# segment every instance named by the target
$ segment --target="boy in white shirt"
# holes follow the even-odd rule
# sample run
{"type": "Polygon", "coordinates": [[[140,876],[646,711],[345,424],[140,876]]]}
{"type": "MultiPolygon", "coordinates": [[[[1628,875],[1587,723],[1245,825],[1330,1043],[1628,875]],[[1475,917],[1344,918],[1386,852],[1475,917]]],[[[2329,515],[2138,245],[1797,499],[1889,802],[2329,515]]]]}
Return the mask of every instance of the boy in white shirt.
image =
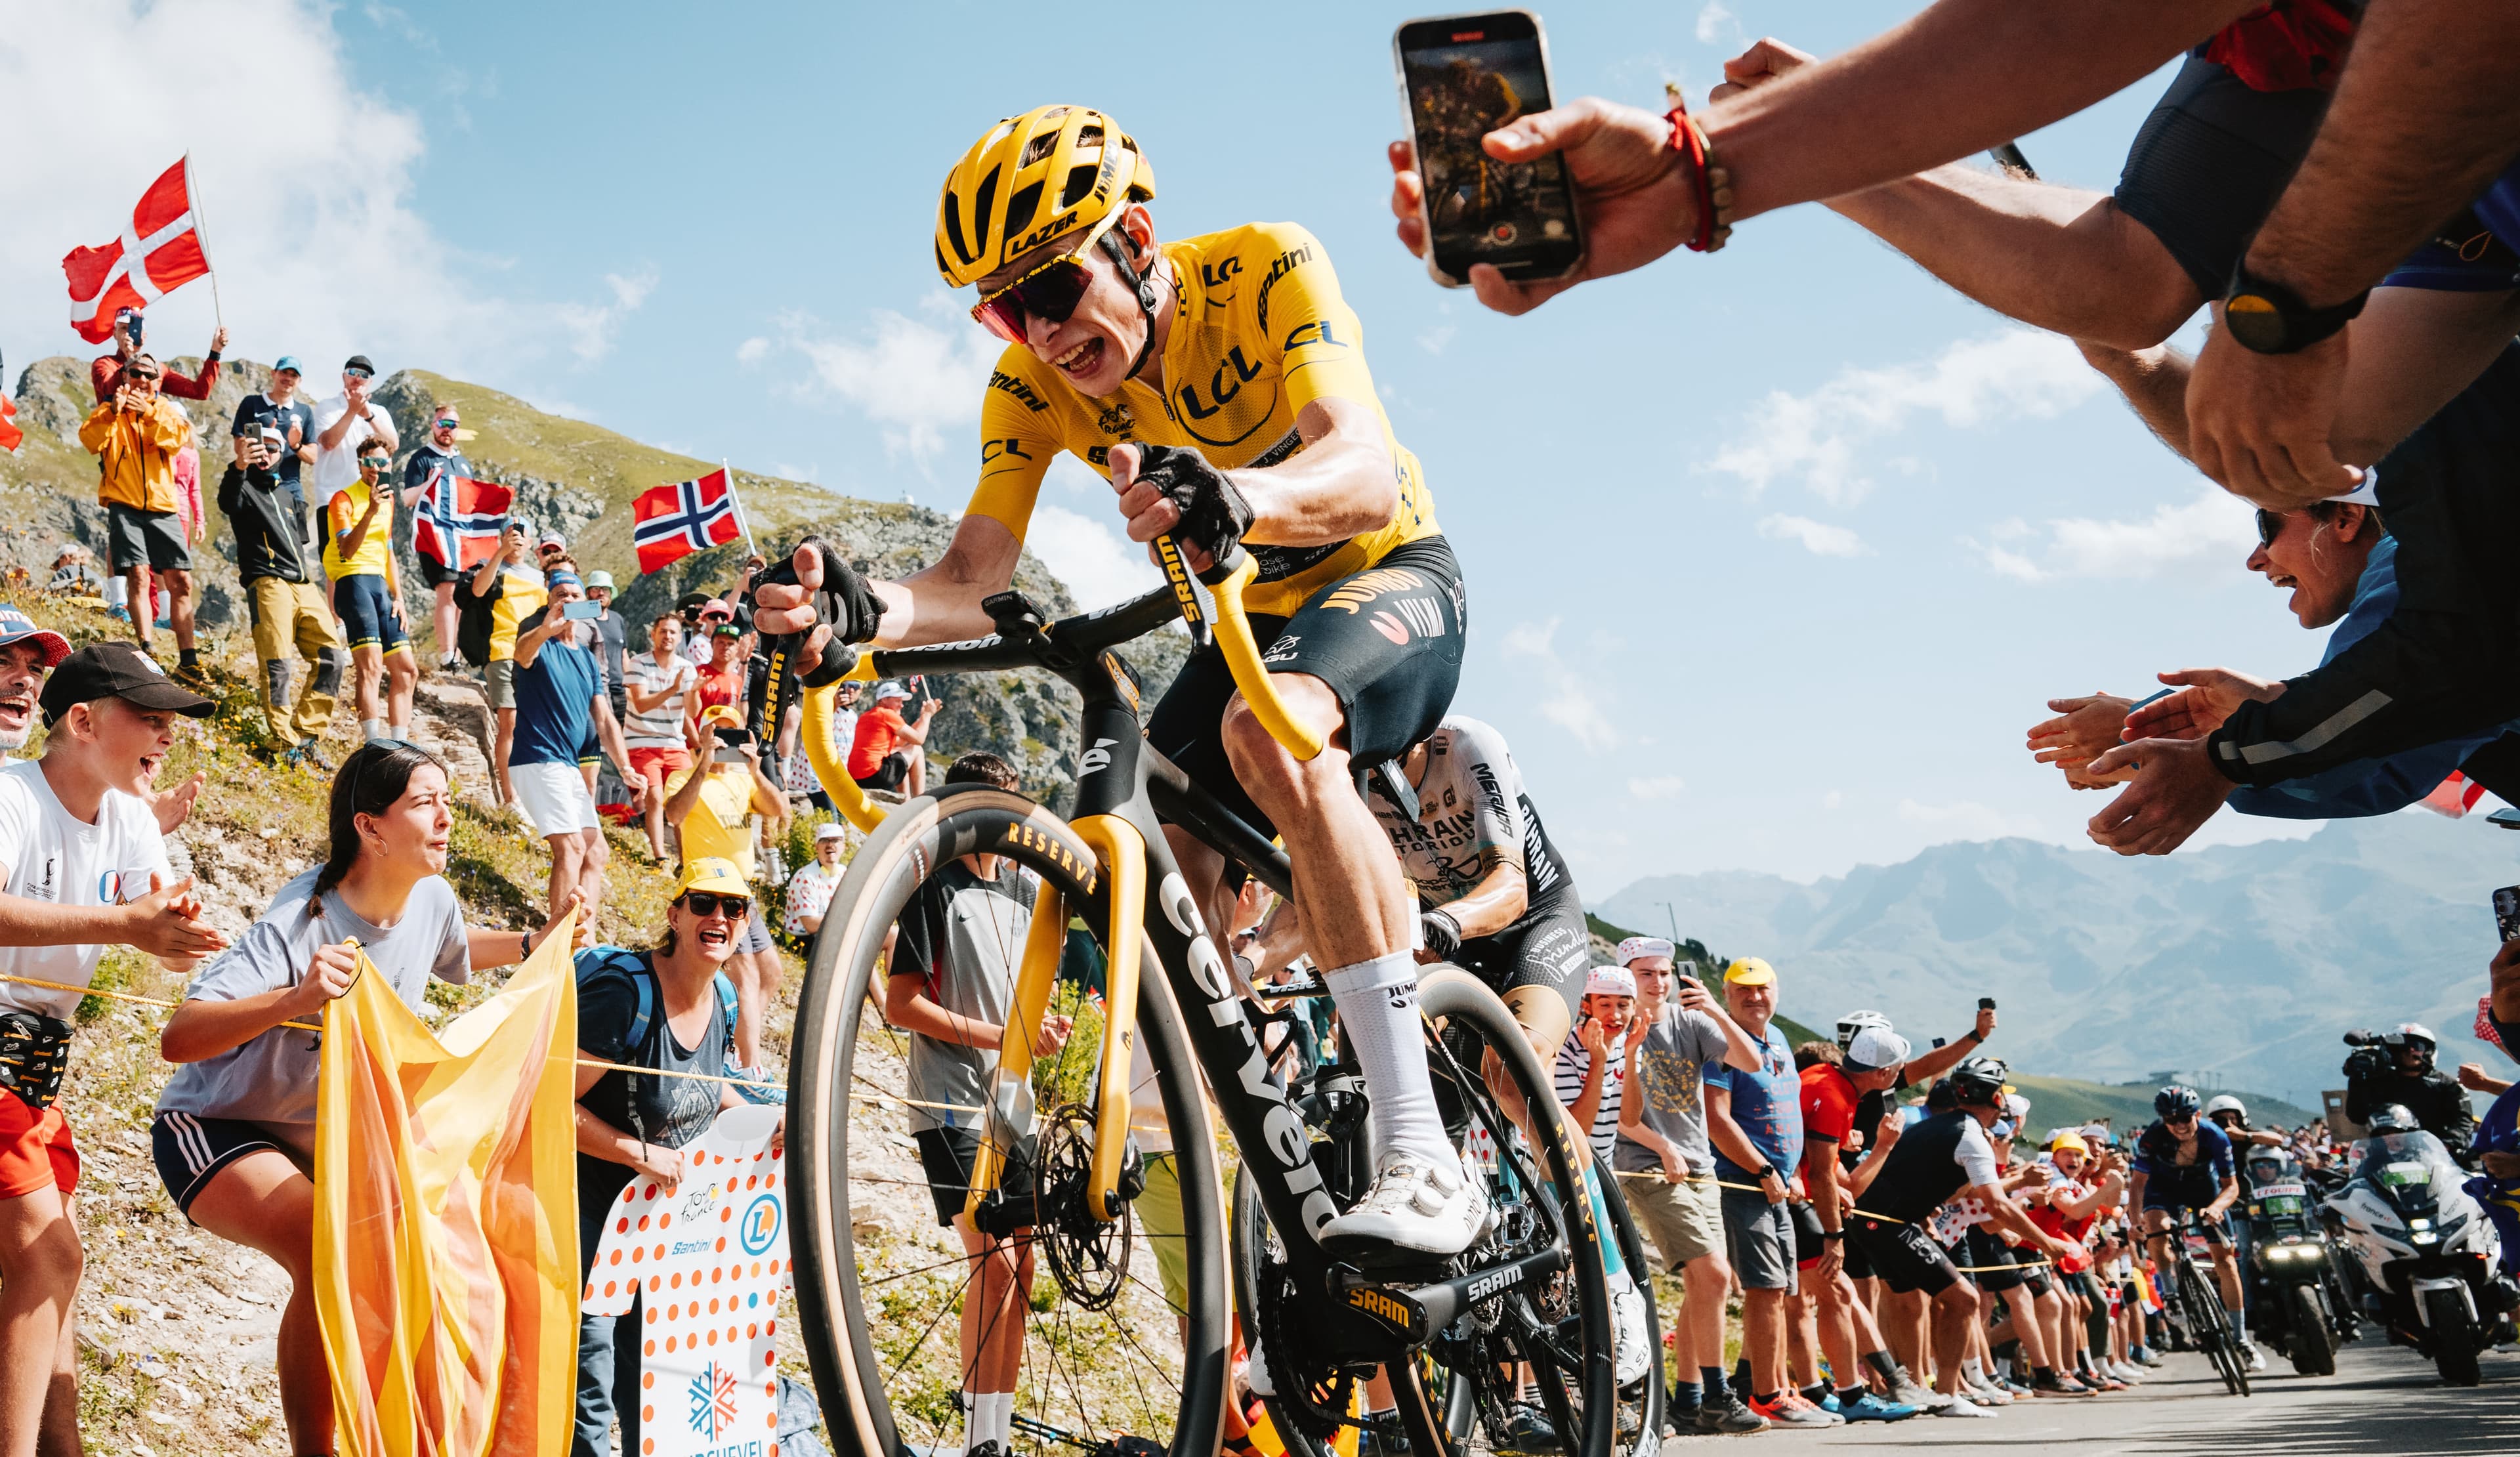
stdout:
{"type": "Polygon", "coordinates": [[[75,1345],[71,1316],[83,1256],[70,1207],[80,1163],[69,1127],[57,1102],[74,1010],[106,944],[127,944],[179,971],[224,946],[224,938],[202,921],[192,880],[174,880],[155,814],[145,798],[174,736],[176,716],[208,717],[215,704],[174,683],[135,645],[115,640],[82,649],[55,668],[38,701],[49,731],[42,758],[0,766],[0,1451],[78,1450],[75,1345]]]}

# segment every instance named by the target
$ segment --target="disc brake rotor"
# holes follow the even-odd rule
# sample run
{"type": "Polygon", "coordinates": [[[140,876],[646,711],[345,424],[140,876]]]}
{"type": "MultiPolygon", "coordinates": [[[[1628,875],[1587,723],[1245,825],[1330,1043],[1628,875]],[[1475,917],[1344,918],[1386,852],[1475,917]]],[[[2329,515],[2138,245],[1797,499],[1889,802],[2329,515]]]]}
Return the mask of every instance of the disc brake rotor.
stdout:
{"type": "Polygon", "coordinates": [[[1095,1217],[1088,1202],[1096,1127],[1095,1114],[1083,1105],[1069,1104],[1054,1112],[1046,1121],[1038,1145],[1036,1242],[1066,1298],[1081,1308],[1101,1312],[1114,1303],[1125,1284],[1132,1247],[1132,1221],[1125,1216],[1106,1221],[1095,1217]]]}

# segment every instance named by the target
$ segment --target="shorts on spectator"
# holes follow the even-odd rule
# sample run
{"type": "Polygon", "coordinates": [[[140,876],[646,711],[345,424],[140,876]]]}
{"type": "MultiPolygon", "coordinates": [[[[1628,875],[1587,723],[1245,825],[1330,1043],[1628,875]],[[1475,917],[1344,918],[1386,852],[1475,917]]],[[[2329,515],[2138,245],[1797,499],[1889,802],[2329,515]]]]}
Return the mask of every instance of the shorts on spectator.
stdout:
{"type": "Polygon", "coordinates": [[[601,828],[602,819],[578,764],[540,762],[510,767],[510,778],[523,812],[541,837],[547,838],[601,828]]]}
{"type": "Polygon", "coordinates": [[[461,580],[467,573],[461,569],[445,567],[424,553],[415,550],[413,554],[418,561],[420,573],[424,583],[431,588],[461,580]]]}
{"type": "Polygon", "coordinates": [[[334,607],[351,648],[377,647],[386,654],[411,651],[406,627],[389,596],[383,576],[362,572],[335,579],[333,591],[334,607]]]}
{"type": "Polygon", "coordinates": [[[739,955],[770,950],[773,944],[760,900],[756,896],[752,911],[746,918],[743,930],[736,939],[735,950],[739,955]]]}
{"type": "Polygon", "coordinates": [[[1658,1177],[1628,1177],[1620,1179],[1621,1192],[1632,1214],[1660,1256],[1665,1273],[1677,1274],[1688,1263],[1725,1251],[1724,1225],[1720,1190],[1711,1178],[1703,1177],[1673,1184],[1658,1177]]]}
{"type": "Polygon", "coordinates": [[[1895,1293],[1939,1295],[1962,1278],[1943,1249],[1918,1226],[1857,1216],[1846,1225],[1849,1245],[1862,1250],[1871,1271],[1895,1293]]]}
{"type": "Polygon", "coordinates": [[[493,710],[504,709],[513,710],[517,706],[515,679],[515,664],[513,659],[493,659],[486,664],[485,675],[489,705],[493,710]]]}
{"type": "Polygon", "coordinates": [[[268,1136],[258,1123],[171,1112],[157,1115],[152,1123],[153,1158],[167,1193],[190,1221],[190,1206],[218,1172],[247,1155],[268,1148],[297,1161],[297,1157],[268,1136]]]}
{"type": "Polygon", "coordinates": [[[632,746],[628,747],[629,767],[633,774],[647,780],[660,788],[673,773],[690,768],[692,761],[687,749],[681,746],[632,746]]]}
{"type": "Polygon", "coordinates": [[[1824,1231],[1813,1205],[1805,1200],[1789,1205],[1795,1240],[1795,1256],[1798,1269],[1808,1269],[1816,1265],[1822,1255],[1824,1245],[1824,1231]]]}
{"type": "MultiPolygon", "coordinates": [[[[978,1132],[970,1127],[938,1127],[914,1130],[922,1166],[929,1186],[938,1225],[950,1226],[965,1212],[971,1170],[980,1146],[978,1132]]],[[[1031,1150],[1018,1146],[1003,1165],[992,1203],[1000,1207],[983,1209],[981,1227],[993,1233],[1005,1233],[1031,1225],[1034,1197],[1031,1150]]]]}
{"type": "Polygon", "coordinates": [[[47,1188],[57,1188],[66,1199],[76,1191],[82,1162],[67,1118],[58,1102],[42,1110],[33,1109],[13,1091],[0,1088],[0,1199],[20,1198],[47,1188]]]}
{"type": "Polygon", "coordinates": [[[899,793],[907,783],[910,765],[906,754],[896,752],[886,756],[872,775],[853,778],[862,789],[899,793]]]}
{"type": "Polygon", "coordinates": [[[144,565],[154,570],[188,570],[194,566],[177,513],[149,511],[114,502],[107,502],[111,571],[117,575],[144,565]]]}
{"type": "Polygon", "coordinates": [[[1983,1226],[1974,1226],[1964,1232],[1957,1253],[1963,1254],[1973,1281],[1984,1291],[1998,1293],[2023,1287],[2026,1272],[2017,1267],[2016,1255],[2001,1239],[1983,1226]]]}
{"type": "Polygon", "coordinates": [[[1145,1164],[1146,1189],[1130,1205],[1138,1218],[1141,1237],[1152,1248],[1163,1297],[1176,1314],[1187,1314],[1189,1301],[1186,1228],[1176,1157],[1168,1152],[1148,1155],[1145,1164]]]}
{"type": "Polygon", "coordinates": [[[1720,1191],[1729,1260],[1742,1289],[1793,1292],[1796,1286],[1792,1218],[1786,1204],[1770,1204],[1762,1194],[1727,1189],[1720,1191]]]}

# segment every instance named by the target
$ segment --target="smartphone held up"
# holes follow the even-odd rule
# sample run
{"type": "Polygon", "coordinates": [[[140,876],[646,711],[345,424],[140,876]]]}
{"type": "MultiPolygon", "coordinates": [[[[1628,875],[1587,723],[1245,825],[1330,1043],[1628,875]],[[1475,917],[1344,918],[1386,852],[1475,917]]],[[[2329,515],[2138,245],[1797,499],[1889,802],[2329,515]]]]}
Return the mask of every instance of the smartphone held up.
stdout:
{"type": "Polygon", "coordinates": [[[1463,287],[1473,264],[1491,263],[1509,281],[1562,278],[1580,263],[1584,247],[1564,160],[1554,153],[1529,162],[1505,163],[1487,155],[1481,141],[1489,132],[1552,106],[1544,34],[1536,15],[1517,10],[1412,21],[1395,31],[1395,59],[1424,198],[1429,272],[1446,287],[1463,287]]]}

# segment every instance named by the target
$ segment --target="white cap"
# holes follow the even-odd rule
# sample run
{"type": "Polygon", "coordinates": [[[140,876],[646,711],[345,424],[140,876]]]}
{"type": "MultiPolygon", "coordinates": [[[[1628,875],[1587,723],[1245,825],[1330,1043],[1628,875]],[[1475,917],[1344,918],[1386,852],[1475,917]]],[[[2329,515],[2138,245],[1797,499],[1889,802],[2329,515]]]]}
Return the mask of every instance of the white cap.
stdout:
{"type": "Polygon", "coordinates": [[[2003,1107],[2009,1118],[2017,1124],[2024,1122],[2030,1110],[2030,1103],[2026,1096],[2016,1093],[2004,1096],[2003,1107]]]}
{"type": "Polygon", "coordinates": [[[1589,973],[1584,995],[1610,995],[1632,997],[1636,995],[1635,979],[1623,968],[1603,966],[1595,968],[1589,973]]]}
{"type": "Polygon", "coordinates": [[[1615,952],[1619,965],[1624,967],[1642,958],[1652,957],[1673,958],[1677,952],[1674,943],[1666,938],[1642,935],[1626,937],[1618,943],[1615,952]]]}
{"type": "Polygon", "coordinates": [[[875,698],[878,703],[893,700],[906,700],[911,696],[898,682],[887,680],[878,685],[876,691],[875,698]]]}
{"type": "Polygon", "coordinates": [[[818,826],[815,833],[817,842],[828,840],[839,840],[844,838],[844,831],[842,826],[836,822],[827,822],[818,826]]]}
{"type": "Polygon", "coordinates": [[[2360,504],[2376,508],[2377,502],[2376,493],[2377,472],[2375,466],[2363,468],[2361,480],[2353,490],[2325,498],[2330,502],[2360,504]]]}
{"type": "Polygon", "coordinates": [[[1844,1066],[1847,1070],[1858,1072],[1877,1071],[1904,1064],[1912,1056],[1912,1046],[1907,1038],[1885,1026],[1866,1026],[1857,1031],[1844,1052],[1844,1066]]]}

